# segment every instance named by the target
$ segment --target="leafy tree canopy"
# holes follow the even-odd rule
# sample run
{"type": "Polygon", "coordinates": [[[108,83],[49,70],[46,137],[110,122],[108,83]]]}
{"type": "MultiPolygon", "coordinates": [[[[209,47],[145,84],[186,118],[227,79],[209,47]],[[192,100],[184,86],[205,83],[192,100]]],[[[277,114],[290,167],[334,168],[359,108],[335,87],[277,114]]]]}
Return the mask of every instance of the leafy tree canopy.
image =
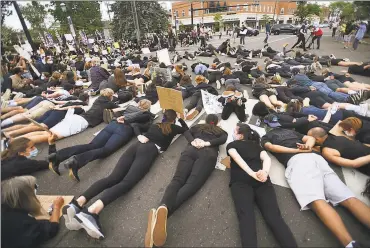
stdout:
{"type": "Polygon", "coordinates": [[[46,28],[44,21],[47,15],[47,10],[45,9],[49,6],[45,6],[36,1],[32,1],[32,4],[28,3],[24,6],[20,6],[20,8],[24,18],[25,19],[31,24],[32,28],[33,29],[41,31],[44,31],[46,28]]]}
{"type": "Polygon", "coordinates": [[[315,3],[313,4],[308,4],[305,2],[298,2],[297,6],[297,10],[295,11],[294,15],[298,17],[301,24],[306,18],[307,18],[310,16],[315,15],[319,16],[321,12],[321,9],[319,5],[315,3]]]}
{"type": "Polygon", "coordinates": [[[8,8],[12,5],[12,1],[1,1],[1,27],[3,24],[6,16],[10,16],[12,13],[12,11],[8,8]]]}

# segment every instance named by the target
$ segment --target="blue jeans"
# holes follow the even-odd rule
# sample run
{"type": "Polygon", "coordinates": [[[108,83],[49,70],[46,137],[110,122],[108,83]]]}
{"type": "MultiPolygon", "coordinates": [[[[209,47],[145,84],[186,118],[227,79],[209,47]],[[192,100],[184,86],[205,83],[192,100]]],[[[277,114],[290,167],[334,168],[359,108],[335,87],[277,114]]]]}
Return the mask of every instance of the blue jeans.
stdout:
{"type": "Polygon", "coordinates": [[[35,106],[39,103],[43,101],[43,100],[47,100],[44,97],[38,96],[34,98],[29,102],[27,103],[25,107],[26,109],[30,109],[35,106]]]}
{"type": "Polygon", "coordinates": [[[107,126],[88,144],[74,146],[63,149],[57,152],[57,160],[61,162],[74,155],[75,155],[78,162],[78,167],[81,168],[88,163],[97,159],[101,159],[107,157],[116,151],[130,141],[134,134],[132,127],[126,124],[121,124],[113,121],[107,126]]]}
{"type": "Polygon", "coordinates": [[[49,129],[53,127],[57,124],[64,119],[67,112],[67,110],[49,110],[43,115],[37,119],[36,120],[37,122],[45,124],[49,129]]]}
{"type": "Polygon", "coordinates": [[[325,83],[319,82],[313,82],[312,85],[313,86],[319,91],[327,95],[333,99],[338,102],[347,102],[349,95],[344,93],[339,92],[335,92],[328,87],[325,83]]]}
{"type": "MultiPolygon", "coordinates": [[[[310,107],[303,107],[301,111],[301,113],[305,114],[306,115],[315,115],[319,120],[323,120],[327,113],[327,110],[318,108],[313,106],[308,106],[310,107]]],[[[339,110],[333,115],[332,115],[330,120],[329,123],[331,123],[335,125],[338,121],[343,119],[343,112],[340,110],[339,110]]]]}

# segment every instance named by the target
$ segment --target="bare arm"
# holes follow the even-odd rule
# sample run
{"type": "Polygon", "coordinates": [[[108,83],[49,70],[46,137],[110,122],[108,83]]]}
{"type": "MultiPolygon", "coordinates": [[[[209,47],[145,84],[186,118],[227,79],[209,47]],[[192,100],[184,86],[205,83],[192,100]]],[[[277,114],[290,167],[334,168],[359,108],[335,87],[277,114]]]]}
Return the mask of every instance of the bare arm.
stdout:
{"type": "Polygon", "coordinates": [[[268,142],[264,144],[264,148],[268,150],[269,151],[276,153],[298,153],[303,151],[296,148],[290,148],[278,145],[275,145],[269,142],[268,142]]]}
{"type": "Polygon", "coordinates": [[[262,151],[260,154],[260,158],[263,162],[263,169],[262,167],[263,171],[265,171],[268,175],[269,173],[269,172],[271,165],[271,159],[266,151],[262,151]]]}
{"type": "Polygon", "coordinates": [[[361,167],[370,163],[370,155],[364,156],[353,160],[344,158],[342,158],[340,153],[337,150],[329,148],[324,148],[322,152],[322,154],[328,161],[340,166],[347,167],[357,168],[361,167]]]}
{"type": "Polygon", "coordinates": [[[307,135],[303,137],[302,140],[308,148],[312,149],[315,145],[316,141],[315,138],[311,137],[313,136],[307,136],[307,135]]]}

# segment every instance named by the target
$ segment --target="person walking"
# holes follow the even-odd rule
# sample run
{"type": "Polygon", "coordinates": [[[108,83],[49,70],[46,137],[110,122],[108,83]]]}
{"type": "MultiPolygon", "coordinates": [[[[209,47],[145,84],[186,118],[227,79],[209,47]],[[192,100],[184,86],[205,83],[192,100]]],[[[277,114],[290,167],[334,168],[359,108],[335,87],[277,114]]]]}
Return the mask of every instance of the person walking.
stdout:
{"type": "Polygon", "coordinates": [[[205,48],[206,47],[206,43],[205,38],[206,40],[206,34],[205,30],[204,25],[202,25],[199,31],[200,31],[199,34],[199,38],[201,42],[200,48],[201,47],[205,48]]]}
{"type": "Polygon", "coordinates": [[[314,49],[314,43],[316,39],[317,41],[317,49],[320,49],[320,41],[323,34],[323,32],[321,28],[317,26],[318,27],[314,27],[312,32],[313,36],[311,41],[307,47],[308,48],[310,48],[312,44],[313,46],[314,49]]]}
{"type": "Polygon", "coordinates": [[[267,22],[266,25],[265,30],[266,28],[266,37],[264,41],[264,43],[266,43],[267,45],[268,41],[268,38],[270,34],[271,30],[270,22],[267,22]]]}
{"type": "Polygon", "coordinates": [[[247,28],[243,25],[245,24],[243,24],[239,34],[240,36],[240,45],[245,45],[245,37],[247,32],[247,28]]]}
{"type": "Polygon", "coordinates": [[[368,23],[367,21],[361,21],[361,22],[357,31],[353,44],[353,49],[356,50],[357,50],[359,42],[361,41],[359,40],[362,40],[366,32],[368,23]]]}
{"type": "Polygon", "coordinates": [[[301,45],[305,52],[306,50],[307,52],[305,45],[305,28],[306,30],[305,24],[302,24],[301,28],[299,29],[298,34],[297,33],[298,38],[297,42],[293,45],[291,49],[295,48],[299,43],[302,43],[302,45],[301,45]]]}
{"type": "Polygon", "coordinates": [[[338,23],[336,20],[334,23],[333,21],[332,28],[332,38],[334,38],[336,33],[336,31],[338,27],[338,23]]]}

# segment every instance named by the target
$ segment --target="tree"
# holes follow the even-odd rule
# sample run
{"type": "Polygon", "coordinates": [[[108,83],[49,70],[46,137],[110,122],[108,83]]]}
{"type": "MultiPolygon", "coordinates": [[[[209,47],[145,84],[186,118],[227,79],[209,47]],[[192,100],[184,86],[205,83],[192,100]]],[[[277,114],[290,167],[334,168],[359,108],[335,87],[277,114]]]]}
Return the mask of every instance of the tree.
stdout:
{"type": "MultiPolygon", "coordinates": [[[[167,11],[162,8],[157,2],[145,1],[147,2],[136,1],[136,7],[139,27],[142,38],[146,33],[160,33],[166,31],[169,23],[168,19],[168,15],[167,11]]],[[[116,1],[112,6],[112,11],[114,14],[112,25],[113,29],[113,36],[117,39],[136,39],[136,31],[135,29],[131,2],[116,1]]]]}
{"type": "Polygon", "coordinates": [[[330,10],[329,7],[326,6],[322,6],[321,8],[321,12],[319,18],[320,16],[320,23],[323,23],[327,17],[329,17],[330,10]]]}
{"type": "Polygon", "coordinates": [[[334,2],[329,5],[329,8],[331,12],[334,16],[340,16],[341,18],[342,19],[351,20],[355,19],[355,12],[353,3],[347,2],[334,2]]]}
{"type": "Polygon", "coordinates": [[[50,12],[56,21],[60,22],[60,29],[61,33],[70,33],[67,18],[67,16],[70,16],[77,33],[77,30],[84,30],[88,34],[93,34],[97,30],[99,31],[103,29],[102,17],[100,10],[100,5],[98,1],[65,1],[66,8],[66,12],[63,12],[61,5],[62,2],[56,1],[52,1],[51,4],[54,8],[50,10],[50,12]]]}
{"type": "Polygon", "coordinates": [[[223,19],[221,14],[220,13],[216,13],[214,16],[215,26],[215,30],[218,31],[223,28],[223,19]]]}
{"type": "Polygon", "coordinates": [[[46,26],[44,21],[47,15],[47,10],[45,9],[49,6],[47,5],[43,5],[36,1],[32,1],[32,4],[28,3],[24,6],[20,7],[24,18],[31,24],[32,29],[42,32],[46,30],[46,26]]]}
{"type": "Polygon", "coordinates": [[[294,15],[299,18],[299,22],[302,23],[306,18],[310,16],[315,15],[319,16],[321,11],[321,9],[319,5],[315,3],[313,4],[306,4],[306,2],[298,2],[297,6],[297,10],[295,11],[294,15]]]}
{"type": "Polygon", "coordinates": [[[10,16],[12,13],[12,11],[8,8],[12,5],[12,1],[1,1],[1,25],[2,27],[6,16],[10,16]]]}
{"type": "MultiPolygon", "coordinates": [[[[357,19],[362,20],[369,20],[370,18],[370,2],[362,1],[357,1],[353,2],[353,3],[355,11],[355,15],[357,19]]],[[[368,30],[369,31],[370,31],[369,27],[368,30]]]]}

